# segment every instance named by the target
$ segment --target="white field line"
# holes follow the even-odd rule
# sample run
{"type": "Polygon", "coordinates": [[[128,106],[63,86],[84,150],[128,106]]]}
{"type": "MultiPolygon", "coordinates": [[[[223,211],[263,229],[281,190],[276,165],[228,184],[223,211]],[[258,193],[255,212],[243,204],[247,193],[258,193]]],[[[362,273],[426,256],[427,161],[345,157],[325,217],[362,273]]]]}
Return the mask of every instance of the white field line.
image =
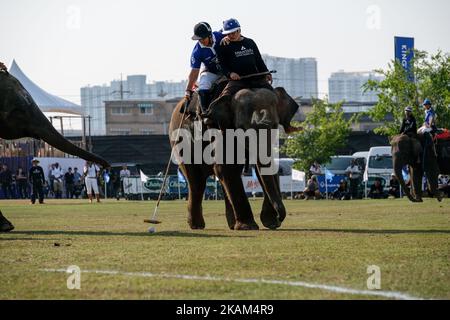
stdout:
{"type": "MultiPolygon", "coordinates": [[[[280,285],[315,289],[344,294],[358,295],[375,296],[392,299],[405,300],[423,300],[423,298],[415,297],[404,293],[391,291],[367,290],[360,290],[336,286],[310,283],[299,281],[272,280],[258,279],[235,279],[222,277],[206,276],[184,275],[170,274],[162,273],[158,274],[146,272],[128,272],[105,270],[82,270],[81,273],[88,273],[104,275],[114,275],[134,277],[157,278],[182,279],[187,280],[224,282],[247,283],[280,285]]],[[[55,273],[67,273],[67,269],[42,269],[39,271],[55,273]]]]}

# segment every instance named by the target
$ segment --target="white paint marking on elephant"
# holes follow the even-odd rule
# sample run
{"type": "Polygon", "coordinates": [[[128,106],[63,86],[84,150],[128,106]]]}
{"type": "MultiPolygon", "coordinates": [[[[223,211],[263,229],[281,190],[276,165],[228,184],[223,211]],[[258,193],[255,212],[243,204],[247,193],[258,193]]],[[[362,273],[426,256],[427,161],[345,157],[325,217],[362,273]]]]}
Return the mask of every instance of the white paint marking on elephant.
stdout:
{"type": "Polygon", "coordinates": [[[268,118],[268,111],[265,109],[261,109],[261,110],[253,112],[251,123],[257,125],[271,124],[268,118]]]}
{"type": "MultiPolygon", "coordinates": [[[[360,290],[336,286],[331,285],[327,285],[297,281],[274,280],[256,279],[235,279],[222,277],[206,276],[183,275],[160,273],[158,274],[146,272],[127,272],[108,270],[82,270],[81,273],[88,273],[104,275],[113,275],[150,278],[165,278],[190,280],[224,282],[247,283],[279,285],[298,287],[313,289],[318,289],[326,291],[344,294],[358,295],[375,296],[386,298],[401,300],[423,300],[423,298],[415,297],[405,293],[390,291],[380,291],[360,290]]],[[[67,273],[67,269],[41,269],[42,272],[59,273],[67,273]]]]}

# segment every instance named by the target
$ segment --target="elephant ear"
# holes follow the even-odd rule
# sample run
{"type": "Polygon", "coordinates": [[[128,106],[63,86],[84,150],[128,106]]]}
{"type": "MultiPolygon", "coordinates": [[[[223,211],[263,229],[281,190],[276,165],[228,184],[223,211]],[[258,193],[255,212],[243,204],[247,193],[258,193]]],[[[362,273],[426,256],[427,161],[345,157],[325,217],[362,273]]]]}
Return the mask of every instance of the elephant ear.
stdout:
{"type": "Polygon", "coordinates": [[[211,119],[214,123],[218,125],[219,128],[224,129],[229,128],[233,128],[234,115],[232,108],[232,95],[226,95],[219,98],[212,102],[207,113],[207,118],[211,119]]]}
{"type": "Polygon", "coordinates": [[[279,123],[283,126],[285,130],[291,128],[290,123],[292,119],[296,113],[299,108],[299,106],[292,97],[289,96],[285,89],[281,87],[274,88],[274,90],[278,98],[278,102],[277,109],[280,121],[279,123]]]}

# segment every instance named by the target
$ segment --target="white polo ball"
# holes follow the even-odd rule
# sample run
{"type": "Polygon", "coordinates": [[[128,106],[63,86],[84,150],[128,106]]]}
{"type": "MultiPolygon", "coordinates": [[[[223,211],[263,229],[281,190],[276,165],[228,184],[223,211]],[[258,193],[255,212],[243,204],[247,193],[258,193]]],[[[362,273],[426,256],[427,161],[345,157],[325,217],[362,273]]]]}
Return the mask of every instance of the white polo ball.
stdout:
{"type": "Polygon", "coordinates": [[[149,233],[155,233],[156,231],[155,227],[150,227],[148,230],[149,233]]]}

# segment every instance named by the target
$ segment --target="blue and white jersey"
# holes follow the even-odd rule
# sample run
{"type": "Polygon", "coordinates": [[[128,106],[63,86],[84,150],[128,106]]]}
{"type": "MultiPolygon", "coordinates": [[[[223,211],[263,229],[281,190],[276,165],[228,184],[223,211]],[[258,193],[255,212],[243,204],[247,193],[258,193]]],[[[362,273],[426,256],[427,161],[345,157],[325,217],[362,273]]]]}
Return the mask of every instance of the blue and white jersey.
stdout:
{"type": "Polygon", "coordinates": [[[432,107],[431,109],[426,110],[425,113],[425,123],[429,126],[435,125],[434,124],[436,118],[436,114],[432,107]]]}
{"type": "Polygon", "coordinates": [[[213,32],[212,39],[213,39],[213,43],[212,47],[203,46],[199,41],[196,45],[193,50],[191,57],[191,68],[196,69],[200,69],[202,64],[203,64],[207,71],[215,74],[219,74],[221,70],[217,56],[216,50],[220,45],[221,40],[225,37],[219,32],[213,32]]]}

